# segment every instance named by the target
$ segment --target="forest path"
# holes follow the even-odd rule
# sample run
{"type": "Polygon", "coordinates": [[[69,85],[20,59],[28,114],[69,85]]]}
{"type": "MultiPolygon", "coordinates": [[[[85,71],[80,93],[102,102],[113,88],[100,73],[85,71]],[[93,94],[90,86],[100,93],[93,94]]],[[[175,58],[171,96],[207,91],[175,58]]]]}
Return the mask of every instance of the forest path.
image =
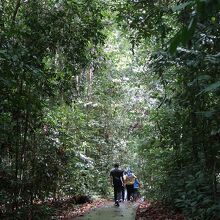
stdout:
{"type": "Polygon", "coordinates": [[[137,203],[123,202],[125,203],[120,203],[120,207],[116,207],[111,203],[104,206],[91,211],[87,214],[84,216],[78,217],[75,219],[74,217],[74,220],[133,220],[135,219],[136,211],[138,205],[137,203]]]}

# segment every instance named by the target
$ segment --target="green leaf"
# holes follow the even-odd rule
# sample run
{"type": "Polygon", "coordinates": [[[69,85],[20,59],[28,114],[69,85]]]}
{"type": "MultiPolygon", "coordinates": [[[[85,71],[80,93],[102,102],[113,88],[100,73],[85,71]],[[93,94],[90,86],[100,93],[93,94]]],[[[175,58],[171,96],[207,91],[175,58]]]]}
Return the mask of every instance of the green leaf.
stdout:
{"type": "Polygon", "coordinates": [[[212,77],[209,75],[201,75],[197,77],[196,77],[194,80],[186,85],[191,86],[198,82],[208,80],[212,77]]]}
{"type": "Polygon", "coordinates": [[[196,21],[197,21],[196,17],[193,17],[190,22],[190,23],[187,28],[183,28],[182,35],[182,42],[185,46],[188,42],[192,37],[194,33],[196,25],[196,21]]]}
{"type": "Polygon", "coordinates": [[[173,7],[172,8],[173,13],[174,12],[183,10],[184,9],[188,6],[192,6],[193,5],[193,1],[189,1],[175,6],[173,7]]]}
{"type": "Polygon", "coordinates": [[[169,48],[169,52],[172,54],[174,54],[176,51],[177,46],[180,44],[186,45],[192,37],[195,31],[195,30],[197,19],[196,17],[193,17],[191,20],[189,25],[187,26],[183,26],[181,30],[171,39],[171,43],[169,48]]]}
{"type": "Polygon", "coordinates": [[[195,206],[197,203],[197,201],[195,201],[191,203],[191,206],[195,206]]]}
{"type": "Polygon", "coordinates": [[[196,95],[198,96],[202,94],[202,93],[211,92],[218,90],[220,86],[220,81],[216,81],[218,82],[212,83],[212,84],[208,86],[199,93],[196,95]]]}
{"type": "Polygon", "coordinates": [[[204,117],[208,118],[212,117],[215,112],[216,111],[204,111],[202,112],[196,112],[196,114],[204,116],[204,117]]]}
{"type": "Polygon", "coordinates": [[[180,31],[171,39],[171,43],[169,47],[169,51],[172,55],[173,54],[176,52],[177,45],[178,46],[181,41],[181,31],[180,31]]]}

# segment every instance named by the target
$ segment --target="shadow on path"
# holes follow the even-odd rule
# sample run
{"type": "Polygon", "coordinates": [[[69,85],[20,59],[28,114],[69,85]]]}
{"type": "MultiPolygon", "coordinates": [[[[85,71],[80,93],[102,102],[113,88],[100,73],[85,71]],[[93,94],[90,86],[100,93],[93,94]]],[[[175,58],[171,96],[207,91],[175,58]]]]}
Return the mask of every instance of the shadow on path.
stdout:
{"type": "Polygon", "coordinates": [[[134,220],[135,218],[137,206],[139,204],[134,203],[124,202],[125,203],[120,203],[120,207],[116,207],[111,203],[107,205],[96,209],[91,211],[87,214],[85,216],[79,217],[73,220],[134,220]]]}

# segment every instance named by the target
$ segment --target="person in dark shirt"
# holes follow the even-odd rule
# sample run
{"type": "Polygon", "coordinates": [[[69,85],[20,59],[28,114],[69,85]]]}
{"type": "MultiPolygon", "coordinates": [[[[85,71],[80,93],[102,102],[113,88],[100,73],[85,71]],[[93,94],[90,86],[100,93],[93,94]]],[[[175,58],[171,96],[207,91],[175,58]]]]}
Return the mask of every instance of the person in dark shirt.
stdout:
{"type": "Polygon", "coordinates": [[[118,206],[119,206],[119,201],[121,194],[122,188],[124,184],[123,181],[123,170],[120,170],[119,168],[119,164],[115,164],[114,166],[114,170],[113,168],[110,173],[111,181],[112,184],[114,188],[114,197],[115,205],[118,206]]]}

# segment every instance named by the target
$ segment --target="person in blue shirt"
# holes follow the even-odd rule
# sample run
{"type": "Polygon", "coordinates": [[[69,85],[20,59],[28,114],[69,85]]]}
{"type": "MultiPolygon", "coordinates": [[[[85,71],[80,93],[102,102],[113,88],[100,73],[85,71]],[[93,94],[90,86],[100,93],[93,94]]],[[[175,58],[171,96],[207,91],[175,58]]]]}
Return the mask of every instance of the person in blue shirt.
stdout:
{"type": "Polygon", "coordinates": [[[134,198],[135,202],[139,197],[140,195],[139,191],[140,183],[137,177],[136,176],[134,183],[133,188],[134,186],[134,198]]]}

